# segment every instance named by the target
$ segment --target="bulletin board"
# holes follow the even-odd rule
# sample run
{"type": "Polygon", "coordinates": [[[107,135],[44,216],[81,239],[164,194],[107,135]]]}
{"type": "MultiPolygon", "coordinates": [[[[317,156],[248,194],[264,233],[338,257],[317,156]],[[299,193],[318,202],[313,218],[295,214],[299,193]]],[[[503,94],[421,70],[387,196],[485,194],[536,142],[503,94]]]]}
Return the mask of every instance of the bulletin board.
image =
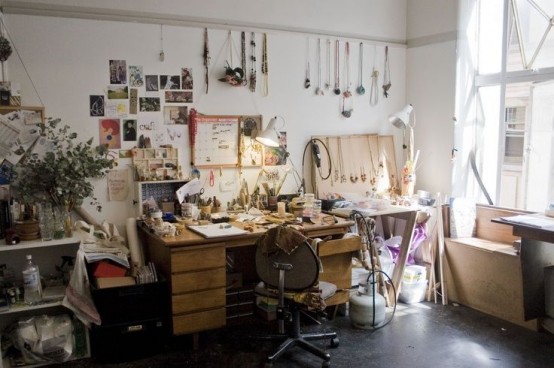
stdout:
{"type": "Polygon", "coordinates": [[[198,115],[197,120],[197,130],[196,134],[195,145],[191,147],[192,153],[192,161],[195,166],[199,168],[214,167],[236,167],[239,163],[239,128],[240,116],[220,116],[198,115]]]}
{"type": "Polygon", "coordinates": [[[318,198],[329,198],[333,195],[356,194],[364,195],[398,193],[400,184],[397,169],[393,136],[384,136],[373,134],[363,134],[359,135],[331,136],[316,136],[312,137],[324,143],[329,151],[330,162],[324,148],[320,146],[321,156],[321,167],[326,170],[331,165],[331,173],[327,179],[316,174],[315,179],[318,198]]]}

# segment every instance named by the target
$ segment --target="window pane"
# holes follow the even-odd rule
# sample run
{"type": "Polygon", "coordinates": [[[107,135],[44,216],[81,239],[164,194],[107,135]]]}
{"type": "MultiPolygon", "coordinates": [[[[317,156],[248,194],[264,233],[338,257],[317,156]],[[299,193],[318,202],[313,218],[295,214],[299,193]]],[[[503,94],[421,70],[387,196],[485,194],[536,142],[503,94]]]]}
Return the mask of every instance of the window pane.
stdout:
{"type": "Polygon", "coordinates": [[[512,0],[512,5],[510,8],[510,24],[514,26],[510,31],[510,34],[508,71],[549,67],[554,66],[554,30],[552,30],[551,20],[554,14],[553,1],[512,0]]]}
{"type": "Polygon", "coordinates": [[[501,71],[502,51],[503,15],[503,0],[488,0],[480,2],[480,15],[478,43],[479,47],[479,57],[478,68],[479,74],[484,74],[497,73],[501,71]]]}

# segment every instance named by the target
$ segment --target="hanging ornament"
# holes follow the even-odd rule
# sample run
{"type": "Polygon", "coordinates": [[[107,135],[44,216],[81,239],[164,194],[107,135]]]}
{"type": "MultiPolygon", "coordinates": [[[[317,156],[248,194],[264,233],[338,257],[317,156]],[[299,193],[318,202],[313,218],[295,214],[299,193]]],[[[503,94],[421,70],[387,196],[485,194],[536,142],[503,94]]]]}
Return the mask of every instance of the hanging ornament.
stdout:
{"type": "Polygon", "coordinates": [[[324,91],[321,87],[321,41],[322,40],[318,39],[317,50],[317,54],[318,72],[318,76],[317,85],[316,92],[315,90],[316,95],[322,96],[324,95],[324,91]]]}
{"type": "Polygon", "coordinates": [[[255,33],[251,31],[251,39],[250,43],[251,49],[251,54],[250,58],[251,64],[251,69],[249,81],[249,88],[251,92],[255,92],[256,88],[256,52],[255,33]]]}
{"type": "Polygon", "coordinates": [[[261,69],[263,78],[262,81],[263,82],[262,89],[262,95],[264,96],[268,96],[269,92],[269,81],[268,56],[268,47],[267,34],[265,33],[263,34],[262,53],[262,64],[261,69]]]}
{"type": "Polygon", "coordinates": [[[360,42],[359,47],[359,85],[356,90],[356,92],[360,95],[364,95],[365,93],[365,89],[363,85],[363,44],[364,43],[360,42]]]}
{"type": "Polygon", "coordinates": [[[231,86],[238,87],[246,85],[247,81],[245,77],[244,69],[239,67],[232,68],[232,40],[231,33],[229,30],[227,43],[229,47],[229,57],[231,64],[227,61],[225,67],[225,76],[219,79],[219,81],[225,82],[231,85],[231,86]]]}
{"type": "Polygon", "coordinates": [[[383,86],[382,86],[385,99],[389,97],[389,91],[391,87],[390,73],[390,69],[388,53],[388,46],[386,46],[385,49],[385,56],[384,73],[383,86]]]}
{"type": "Polygon", "coordinates": [[[12,48],[10,43],[9,40],[2,36],[0,36],[0,61],[4,62],[5,61],[9,58],[12,53],[12,48]]]}
{"type": "Polygon", "coordinates": [[[335,86],[334,91],[335,95],[339,95],[341,94],[340,85],[340,79],[339,58],[339,51],[340,53],[339,47],[340,45],[338,40],[336,40],[335,45],[335,86]]]}
{"type": "Polygon", "coordinates": [[[304,88],[306,89],[310,88],[311,85],[310,80],[310,63],[309,59],[310,55],[309,48],[309,39],[307,39],[307,52],[306,69],[305,73],[306,73],[304,84],[304,88]]]}

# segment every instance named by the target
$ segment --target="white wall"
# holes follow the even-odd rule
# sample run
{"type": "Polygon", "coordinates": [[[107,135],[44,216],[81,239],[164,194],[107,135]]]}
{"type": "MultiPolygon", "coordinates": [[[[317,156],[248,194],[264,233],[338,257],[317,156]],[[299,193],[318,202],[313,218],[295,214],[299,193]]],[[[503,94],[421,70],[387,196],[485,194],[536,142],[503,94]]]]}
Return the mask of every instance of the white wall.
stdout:
{"type": "MultiPolygon", "coordinates": [[[[109,82],[108,63],[110,59],[125,59],[129,65],[142,65],[146,74],[175,74],[183,67],[192,67],[195,81],[193,107],[204,114],[262,114],[266,125],[272,115],[284,116],[289,139],[288,146],[295,166],[300,169],[302,150],[312,135],[338,135],[354,133],[397,134],[397,148],[400,144],[400,132],[393,131],[387,122],[388,114],[401,108],[405,104],[406,66],[406,48],[391,44],[390,53],[392,87],[390,99],[381,98],[377,107],[370,107],[368,94],[354,97],[354,112],[350,120],[340,116],[340,99],[331,92],[322,97],[315,96],[314,89],[303,89],[307,37],[311,43],[312,86],[316,83],[315,36],[269,29],[270,96],[262,97],[259,90],[254,95],[245,88],[234,88],[216,80],[223,75],[223,67],[228,54],[226,43],[227,31],[223,29],[210,29],[210,50],[212,57],[209,95],[204,95],[202,58],[203,28],[169,25],[163,26],[165,59],[163,63],[158,60],[160,49],[160,25],[152,24],[15,14],[10,13],[5,16],[5,24],[20,57],[14,53],[8,62],[8,80],[21,82],[23,105],[45,105],[47,116],[59,117],[74,128],[83,140],[93,136],[98,141],[98,119],[89,116],[89,95],[104,93],[109,82]]],[[[292,1],[278,2],[282,7],[257,8],[258,1],[243,0],[239,11],[224,2],[188,1],[185,9],[180,2],[164,1],[153,10],[151,2],[109,1],[88,2],[86,6],[117,7],[180,14],[176,10],[188,15],[216,17],[235,16],[240,21],[256,20],[261,23],[271,24],[280,22],[287,26],[292,23],[305,25],[311,29],[327,29],[385,39],[401,39],[406,26],[406,1],[378,2],[349,1],[338,4],[331,2],[310,2],[311,8],[292,1]]],[[[99,214],[92,209],[85,207],[98,221],[107,220],[122,227],[126,218],[135,214],[131,196],[124,202],[108,202],[105,179],[96,183],[96,195],[103,203],[103,211],[99,214]]],[[[369,90],[374,54],[378,69],[383,69],[384,47],[380,42],[375,47],[366,40],[364,84],[369,90]]],[[[357,78],[358,39],[340,38],[341,42],[351,41],[351,81],[355,90],[357,78]]],[[[187,132],[184,126],[181,141],[168,142],[182,148],[182,161],[186,171],[190,160],[187,132]]],[[[220,194],[215,188],[206,187],[207,193],[226,201],[238,192],[220,194]]],[[[244,175],[252,189],[259,169],[246,169],[244,175]]],[[[223,170],[225,178],[238,175],[237,170],[223,170]]],[[[240,49],[239,32],[233,32],[234,44],[240,49]]],[[[72,5],[73,1],[48,1],[53,4],[72,5]]],[[[118,167],[126,167],[131,161],[122,158],[118,167]]],[[[208,177],[208,171],[202,170],[202,181],[208,177]]],[[[233,56],[234,65],[240,61],[236,52],[233,56]]],[[[131,148],[134,144],[123,142],[123,148],[131,148]]],[[[258,50],[261,50],[261,36],[258,32],[258,50]]],[[[295,184],[289,181],[287,189],[292,190],[295,184]]],[[[144,90],[139,90],[139,97],[145,95],[144,90]]],[[[341,66],[344,61],[341,48],[341,66]]]]}
{"type": "Polygon", "coordinates": [[[408,1],[408,14],[407,31],[408,45],[406,70],[407,78],[407,102],[413,104],[416,118],[415,137],[415,149],[420,151],[416,185],[416,189],[426,190],[434,194],[438,192],[451,195],[452,168],[451,155],[454,145],[455,87],[456,80],[457,14],[457,0],[419,0],[417,1],[408,1]]]}

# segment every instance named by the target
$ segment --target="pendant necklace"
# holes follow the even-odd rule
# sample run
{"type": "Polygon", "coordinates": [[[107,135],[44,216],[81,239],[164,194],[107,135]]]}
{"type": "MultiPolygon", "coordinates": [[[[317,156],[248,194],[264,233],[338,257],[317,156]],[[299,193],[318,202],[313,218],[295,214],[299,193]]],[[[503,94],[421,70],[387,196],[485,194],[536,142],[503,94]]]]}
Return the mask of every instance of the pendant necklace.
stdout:
{"type": "Polygon", "coordinates": [[[331,71],[331,41],[329,40],[327,40],[327,46],[326,50],[327,56],[327,63],[326,68],[327,66],[327,79],[325,85],[325,89],[328,90],[330,89],[331,71]]]}
{"type": "Polygon", "coordinates": [[[318,39],[317,50],[317,65],[318,69],[317,86],[315,93],[319,96],[323,96],[324,95],[324,91],[321,87],[321,41],[322,40],[318,39]]]}
{"type": "Polygon", "coordinates": [[[379,177],[381,170],[381,165],[379,161],[377,168],[375,165],[374,158],[372,153],[371,144],[369,136],[367,137],[368,141],[368,147],[370,156],[371,170],[371,175],[369,183],[370,183],[372,187],[372,191],[375,192],[377,191],[377,178],[379,177]]]}
{"type": "Polygon", "coordinates": [[[378,85],[379,71],[375,68],[376,63],[375,63],[377,51],[375,46],[374,51],[373,69],[372,71],[371,80],[370,99],[369,101],[371,106],[375,106],[378,104],[379,96],[378,85]]]}
{"type": "Polygon", "coordinates": [[[360,168],[360,178],[362,182],[365,182],[367,179],[367,175],[366,175],[364,166],[362,165],[360,168]]]}
{"type": "Polygon", "coordinates": [[[209,70],[210,58],[209,54],[208,37],[208,32],[207,28],[205,28],[204,33],[204,56],[203,54],[204,59],[205,79],[205,91],[206,95],[208,93],[209,83],[209,70]]]}
{"type": "MultiPolygon", "coordinates": [[[[336,178],[338,176],[338,172],[335,165],[334,158],[331,152],[330,141],[328,135],[325,139],[328,152],[329,152],[329,156],[331,159],[331,160],[330,164],[332,168],[334,168],[336,178]]],[[[329,175],[331,186],[335,186],[334,185],[333,175],[329,175]]]]}
{"type": "Polygon", "coordinates": [[[346,175],[344,173],[344,167],[342,149],[342,145],[341,141],[342,139],[340,136],[338,139],[338,148],[339,164],[340,178],[340,182],[343,183],[347,181],[346,179],[346,175]]]}
{"type": "Polygon", "coordinates": [[[268,71],[269,73],[268,64],[267,41],[267,34],[265,33],[263,34],[262,53],[262,64],[261,69],[263,78],[262,80],[263,84],[262,85],[262,95],[264,96],[268,96],[269,92],[268,79],[268,71]]]}
{"type": "Polygon", "coordinates": [[[353,106],[352,94],[350,90],[350,61],[349,63],[350,55],[349,43],[348,40],[345,44],[345,59],[346,81],[346,88],[343,93],[342,104],[342,115],[347,118],[351,118],[353,111],[353,106]]]}
{"type": "Polygon", "coordinates": [[[385,57],[384,70],[383,89],[384,97],[387,98],[389,97],[389,89],[391,88],[390,71],[389,61],[388,52],[388,46],[386,46],[385,49],[385,57]]]}
{"type": "MultiPolygon", "coordinates": [[[[246,47],[245,42],[246,44],[245,37],[245,32],[241,32],[241,67],[244,73],[245,72],[246,74],[246,47]]],[[[246,79],[246,75],[245,74],[244,83],[247,83],[246,79]]]]}
{"type": "Polygon", "coordinates": [[[310,80],[310,64],[309,57],[310,59],[309,42],[309,37],[307,40],[307,49],[306,68],[306,75],[304,83],[305,90],[306,89],[310,88],[311,85],[310,80]]]}
{"type": "Polygon", "coordinates": [[[251,64],[251,71],[249,81],[249,88],[251,92],[255,92],[256,88],[256,52],[255,33],[251,31],[251,39],[250,43],[251,49],[251,54],[250,58],[251,64]]]}
{"type": "Polygon", "coordinates": [[[338,40],[336,40],[335,45],[335,82],[334,91],[335,95],[339,95],[341,94],[340,85],[340,78],[339,59],[339,55],[340,51],[339,48],[340,44],[338,40]]]}
{"type": "Polygon", "coordinates": [[[359,95],[364,95],[365,93],[365,89],[363,86],[363,44],[364,43],[360,42],[359,47],[359,85],[356,90],[359,95]]]}

